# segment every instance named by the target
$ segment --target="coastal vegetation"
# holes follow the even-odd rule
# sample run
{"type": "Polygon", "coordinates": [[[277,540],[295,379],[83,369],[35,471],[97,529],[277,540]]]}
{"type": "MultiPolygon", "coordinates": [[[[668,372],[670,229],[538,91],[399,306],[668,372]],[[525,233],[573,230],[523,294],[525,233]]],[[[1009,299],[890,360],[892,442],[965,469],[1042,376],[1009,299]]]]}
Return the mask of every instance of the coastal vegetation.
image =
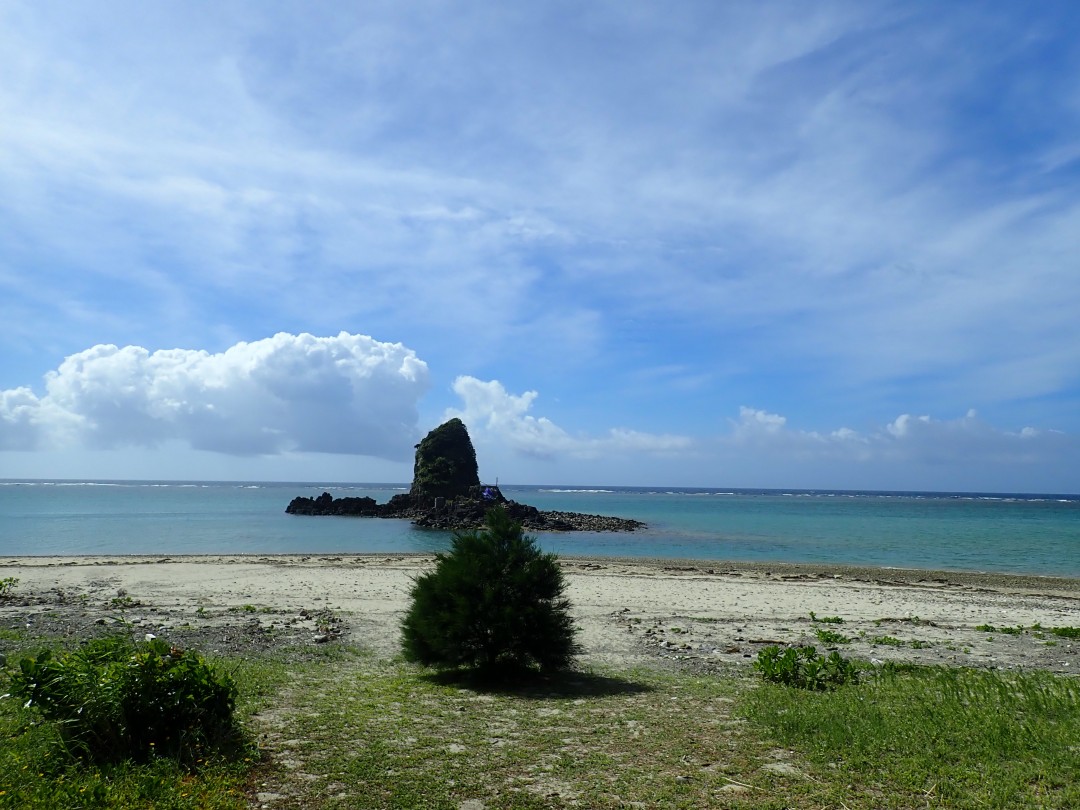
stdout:
{"type": "MultiPolygon", "coordinates": [[[[997,625],[970,625],[927,639],[873,635],[873,627],[936,628],[935,622],[915,617],[870,620],[847,608],[843,622],[812,616],[788,635],[757,632],[740,619],[724,640],[713,639],[717,617],[669,616],[649,623],[622,606],[588,643],[609,644],[612,632],[639,640],[645,656],[555,662],[500,653],[422,662],[398,646],[398,634],[360,614],[351,632],[329,601],[314,609],[265,604],[260,593],[239,593],[221,605],[199,600],[167,621],[175,633],[189,633],[183,650],[144,635],[155,599],[110,586],[98,594],[35,590],[24,582],[17,599],[7,596],[0,644],[0,808],[266,808],[270,810],[413,807],[482,810],[573,807],[780,808],[1068,808],[1080,806],[1080,760],[1075,756],[1080,717],[1080,679],[1052,672],[912,664],[914,647],[976,640],[996,655],[1009,643],[1023,654],[1005,664],[1027,667],[1046,642],[1068,650],[1080,628],[1037,624],[1003,612],[997,625]],[[851,641],[842,651],[819,652],[805,642],[842,635],[851,641]],[[459,669],[493,664],[511,664],[495,679],[459,669]],[[118,621],[112,594],[134,613],[118,621]],[[735,663],[751,650],[758,653],[756,668],[735,663]],[[189,733],[205,715],[209,738],[189,733]],[[873,662],[868,643],[881,645],[873,653],[897,662],[873,662]],[[205,609],[214,622],[194,628],[205,609]],[[717,649],[692,655],[704,641],[717,649]]],[[[457,602],[433,601],[435,617],[469,616],[478,624],[504,639],[520,632],[530,608],[564,603],[562,588],[539,588],[548,575],[512,582],[535,601],[475,588],[505,581],[505,570],[532,570],[509,559],[538,560],[520,527],[495,510],[484,530],[466,533],[481,550],[444,581],[457,602]],[[488,597],[507,611],[466,612],[488,597]],[[499,557],[512,548],[524,556],[499,557]]],[[[1073,667],[1071,651],[1057,666],[1073,667]]]]}
{"type": "Polygon", "coordinates": [[[576,652],[575,629],[564,593],[564,577],[554,554],[544,553],[503,508],[497,506],[487,511],[485,529],[454,533],[449,552],[437,554],[434,569],[417,577],[411,592],[411,603],[401,628],[405,659],[438,668],[477,668],[482,670],[535,668],[545,671],[567,668],[576,652]]]}
{"type": "Polygon", "coordinates": [[[186,768],[213,756],[228,755],[243,747],[243,738],[233,716],[237,689],[229,674],[217,670],[199,654],[178,649],[149,634],[138,643],[121,634],[92,640],[59,656],[47,649],[21,660],[10,676],[10,695],[54,725],[59,754],[90,763],[147,762],[159,757],[170,758],[186,768]]]}
{"type": "Polygon", "coordinates": [[[854,663],[834,651],[827,656],[818,654],[814,646],[788,647],[784,648],[774,645],[761,650],[753,667],[765,681],[797,688],[821,691],[832,690],[845,684],[858,682],[858,671],[854,663]]]}
{"type": "Polygon", "coordinates": [[[9,650],[22,654],[18,664],[7,667],[0,681],[0,808],[35,810],[154,807],[186,810],[247,807],[246,792],[261,753],[249,735],[252,714],[272,700],[277,701],[289,669],[279,660],[208,659],[192,651],[178,668],[161,660],[170,648],[113,637],[79,644],[70,638],[44,639],[6,630],[3,637],[9,650]],[[153,710],[154,703],[173,707],[174,712],[153,710]]]}
{"type": "Polygon", "coordinates": [[[232,673],[238,690],[237,715],[261,748],[237,759],[212,758],[190,771],[168,758],[109,766],[65,759],[54,745],[56,730],[13,699],[0,700],[0,807],[302,808],[470,807],[509,808],[661,806],[771,808],[1066,808],[1080,805],[1080,767],[1073,748],[1080,723],[1080,684],[1072,678],[1036,672],[1020,673],[909,666],[864,668],[859,679],[828,691],[798,689],[753,678],[682,670],[568,671],[485,687],[449,680],[414,664],[340,644],[317,648],[285,648],[260,656],[214,662],[232,673]]]}

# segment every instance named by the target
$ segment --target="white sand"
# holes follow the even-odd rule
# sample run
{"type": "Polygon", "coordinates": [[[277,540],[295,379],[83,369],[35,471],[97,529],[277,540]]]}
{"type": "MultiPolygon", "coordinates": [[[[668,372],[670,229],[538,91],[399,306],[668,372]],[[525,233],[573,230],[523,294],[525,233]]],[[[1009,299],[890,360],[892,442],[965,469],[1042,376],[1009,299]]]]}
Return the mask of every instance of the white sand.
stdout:
{"type": "MultiPolygon", "coordinates": [[[[564,559],[563,563],[586,664],[634,665],[664,656],[725,664],[746,662],[765,640],[816,644],[815,630],[829,628],[858,639],[845,649],[857,655],[997,666],[1033,665],[1068,672],[1080,668],[1072,642],[1030,632],[1018,637],[975,631],[977,625],[1044,627],[1080,625],[1080,580],[864,569],[662,561],[564,559]],[[843,625],[811,624],[809,613],[844,618],[843,625]],[[905,642],[903,649],[874,644],[870,640],[886,634],[905,642]],[[931,645],[927,650],[911,649],[916,638],[931,645]]],[[[37,605],[0,600],[0,621],[27,611],[48,609],[48,596],[99,610],[119,593],[146,606],[170,615],[169,623],[243,606],[289,611],[330,609],[349,623],[353,640],[389,655],[397,651],[399,622],[407,605],[412,577],[432,565],[431,557],[402,555],[278,556],[0,558],[0,578],[17,577],[16,594],[41,598],[37,605]]]]}

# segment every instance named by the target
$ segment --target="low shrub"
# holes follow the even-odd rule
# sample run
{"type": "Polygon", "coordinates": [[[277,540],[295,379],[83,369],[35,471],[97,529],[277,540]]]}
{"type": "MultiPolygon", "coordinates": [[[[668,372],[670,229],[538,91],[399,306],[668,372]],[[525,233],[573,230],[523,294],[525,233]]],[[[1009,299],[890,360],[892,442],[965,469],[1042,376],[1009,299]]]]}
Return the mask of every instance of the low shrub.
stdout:
{"type": "Polygon", "coordinates": [[[854,663],[844,658],[834,651],[828,656],[818,655],[815,647],[809,646],[781,648],[777,646],[770,646],[760,652],[753,668],[767,681],[804,689],[820,691],[833,689],[846,683],[858,683],[858,672],[854,663]]]}
{"type": "Polygon", "coordinates": [[[55,724],[59,737],[69,755],[96,764],[124,761],[145,762],[157,757],[171,757],[188,766],[210,754],[221,752],[241,741],[233,710],[238,690],[229,675],[218,672],[198,654],[177,649],[149,635],[143,643],[117,636],[91,641],[66,655],[54,656],[49,650],[21,660],[11,674],[11,695],[55,724]]]}
{"type": "Polygon", "coordinates": [[[564,579],[554,554],[540,552],[533,538],[524,535],[520,523],[513,522],[501,506],[488,511],[484,530],[455,533],[449,553],[437,555],[435,569],[416,578],[411,593],[411,603],[403,623],[403,651],[407,660],[442,668],[473,668],[486,670],[520,667],[555,670],[567,667],[577,651],[576,629],[569,614],[569,602],[564,596],[564,579]]]}
{"type": "Polygon", "coordinates": [[[15,577],[7,577],[0,580],[0,597],[7,597],[12,595],[20,580],[15,577]]]}
{"type": "Polygon", "coordinates": [[[819,641],[824,644],[849,644],[852,640],[848,637],[835,631],[824,629],[815,630],[815,634],[819,641]]]}

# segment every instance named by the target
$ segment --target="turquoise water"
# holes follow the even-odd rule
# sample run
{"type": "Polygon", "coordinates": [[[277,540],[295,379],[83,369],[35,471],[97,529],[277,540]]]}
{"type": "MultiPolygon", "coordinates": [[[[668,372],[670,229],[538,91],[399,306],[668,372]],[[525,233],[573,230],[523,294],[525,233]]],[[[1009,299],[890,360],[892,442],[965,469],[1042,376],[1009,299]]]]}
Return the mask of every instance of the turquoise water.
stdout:
{"type": "MultiPolygon", "coordinates": [[[[644,520],[649,528],[635,533],[539,534],[541,546],[565,555],[685,558],[709,560],[803,562],[1080,576],[1080,496],[974,495],[672,489],[517,487],[502,485],[505,496],[541,508],[616,515],[644,520]]],[[[295,495],[368,495],[382,501],[407,488],[400,485],[204,482],[28,482],[0,481],[0,555],[427,552],[445,549],[449,534],[416,528],[404,520],[287,516],[283,509],[295,495]]]]}

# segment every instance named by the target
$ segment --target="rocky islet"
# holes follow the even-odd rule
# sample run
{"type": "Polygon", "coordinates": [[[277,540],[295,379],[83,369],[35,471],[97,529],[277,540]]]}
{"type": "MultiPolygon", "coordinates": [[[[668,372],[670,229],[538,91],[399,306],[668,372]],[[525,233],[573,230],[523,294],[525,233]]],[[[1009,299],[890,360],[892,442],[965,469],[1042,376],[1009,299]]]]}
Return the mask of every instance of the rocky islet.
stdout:
{"type": "Polygon", "coordinates": [[[514,520],[530,531],[589,531],[593,532],[632,531],[646,526],[643,522],[619,517],[559,511],[545,511],[506,498],[497,486],[482,485],[479,478],[475,452],[466,427],[460,419],[454,418],[434,429],[416,447],[413,482],[408,493],[402,493],[381,504],[371,497],[334,497],[327,491],[316,497],[297,497],[285,508],[288,514],[311,516],[339,516],[408,519],[420,527],[445,530],[467,530],[482,527],[487,510],[497,505],[502,506],[514,520]]]}

